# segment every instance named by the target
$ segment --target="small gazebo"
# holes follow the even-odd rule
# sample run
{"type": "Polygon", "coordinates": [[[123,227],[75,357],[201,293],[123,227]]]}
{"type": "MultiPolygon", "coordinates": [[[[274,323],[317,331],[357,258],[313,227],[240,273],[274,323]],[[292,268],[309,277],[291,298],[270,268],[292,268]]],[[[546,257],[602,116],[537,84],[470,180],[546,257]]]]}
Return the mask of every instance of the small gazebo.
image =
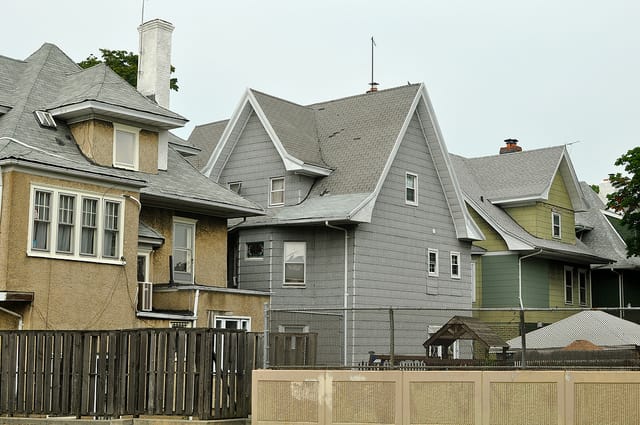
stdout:
{"type": "Polygon", "coordinates": [[[501,338],[484,322],[474,317],[458,316],[454,316],[436,332],[427,339],[423,344],[428,354],[430,347],[442,347],[442,359],[448,359],[448,348],[457,340],[472,340],[476,341],[486,348],[487,353],[489,349],[501,348],[504,355],[509,347],[507,343],[501,338]]]}

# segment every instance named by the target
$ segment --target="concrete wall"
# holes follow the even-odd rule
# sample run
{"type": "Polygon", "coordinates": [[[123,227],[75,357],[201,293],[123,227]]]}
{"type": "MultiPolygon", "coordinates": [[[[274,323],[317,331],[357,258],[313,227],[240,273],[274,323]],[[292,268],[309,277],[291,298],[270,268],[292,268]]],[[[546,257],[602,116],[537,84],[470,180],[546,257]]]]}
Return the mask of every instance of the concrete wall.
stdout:
{"type": "Polygon", "coordinates": [[[252,425],[291,424],[379,424],[410,425],[467,424],[573,425],[636,424],[640,422],[640,371],[419,371],[411,372],[389,371],[292,371],[258,370],[253,372],[252,425]]]}

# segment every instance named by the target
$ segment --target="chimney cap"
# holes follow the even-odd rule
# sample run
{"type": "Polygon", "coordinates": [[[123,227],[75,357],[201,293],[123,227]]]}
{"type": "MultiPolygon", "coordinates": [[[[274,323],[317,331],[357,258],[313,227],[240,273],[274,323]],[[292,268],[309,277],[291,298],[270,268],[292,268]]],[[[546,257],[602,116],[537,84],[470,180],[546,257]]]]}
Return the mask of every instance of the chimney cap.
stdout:
{"type": "Polygon", "coordinates": [[[499,154],[503,154],[519,152],[522,151],[522,147],[518,146],[518,139],[512,138],[506,138],[508,139],[504,139],[506,146],[501,147],[499,151],[499,154]]]}

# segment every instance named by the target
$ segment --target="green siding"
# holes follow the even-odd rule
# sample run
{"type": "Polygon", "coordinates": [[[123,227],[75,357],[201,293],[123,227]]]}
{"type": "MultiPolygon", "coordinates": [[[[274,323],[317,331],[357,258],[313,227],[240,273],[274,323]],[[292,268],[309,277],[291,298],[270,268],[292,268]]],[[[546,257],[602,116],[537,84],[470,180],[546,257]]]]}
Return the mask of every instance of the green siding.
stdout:
{"type": "Polygon", "coordinates": [[[522,261],[522,282],[523,302],[525,307],[548,307],[549,299],[549,282],[548,261],[531,258],[522,261]]]}
{"type": "Polygon", "coordinates": [[[468,210],[472,218],[478,226],[485,236],[485,240],[481,241],[474,241],[473,244],[484,249],[491,252],[496,251],[505,251],[509,249],[506,244],[499,234],[472,208],[468,206],[468,210]]]}
{"type": "Polygon", "coordinates": [[[570,198],[569,194],[563,180],[559,174],[556,174],[552,183],[549,193],[549,204],[562,208],[569,210],[573,210],[573,207],[570,198]]]}
{"type": "Polygon", "coordinates": [[[482,274],[482,307],[515,307],[519,306],[518,293],[518,257],[515,255],[506,255],[486,256],[483,257],[482,274]]]}

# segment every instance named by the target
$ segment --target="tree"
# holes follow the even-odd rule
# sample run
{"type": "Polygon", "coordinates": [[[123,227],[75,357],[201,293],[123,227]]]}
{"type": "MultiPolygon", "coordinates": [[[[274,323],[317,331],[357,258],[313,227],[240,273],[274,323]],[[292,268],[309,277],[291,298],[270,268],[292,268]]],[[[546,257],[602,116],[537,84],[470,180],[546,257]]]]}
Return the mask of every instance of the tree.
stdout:
{"type": "Polygon", "coordinates": [[[615,166],[624,166],[626,176],[619,173],[609,175],[609,180],[616,191],[608,195],[608,207],[623,214],[621,224],[630,230],[629,235],[625,239],[627,246],[627,256],[640,255],[640,239],[638,236],[638,230],[640,227],[640,147],[635,147],[624,154],[616,160],[615,166]]]}
{"type": "MultiPolygon", "coordinates": [[[[137,85],[138,65],[138,55],[124,50],[119,50],[99,49],[102,57],[102,61],[92,54],[84,60],[78,63],[81,68],[85,69],[103,62],[126,81],[134,87],[137,85]]],[[[170,78],[170,89],[178,92],[177,78],[170,78]]],[[[171,65],[171,73],[175,73],[175,68],[171,65]]]]}

